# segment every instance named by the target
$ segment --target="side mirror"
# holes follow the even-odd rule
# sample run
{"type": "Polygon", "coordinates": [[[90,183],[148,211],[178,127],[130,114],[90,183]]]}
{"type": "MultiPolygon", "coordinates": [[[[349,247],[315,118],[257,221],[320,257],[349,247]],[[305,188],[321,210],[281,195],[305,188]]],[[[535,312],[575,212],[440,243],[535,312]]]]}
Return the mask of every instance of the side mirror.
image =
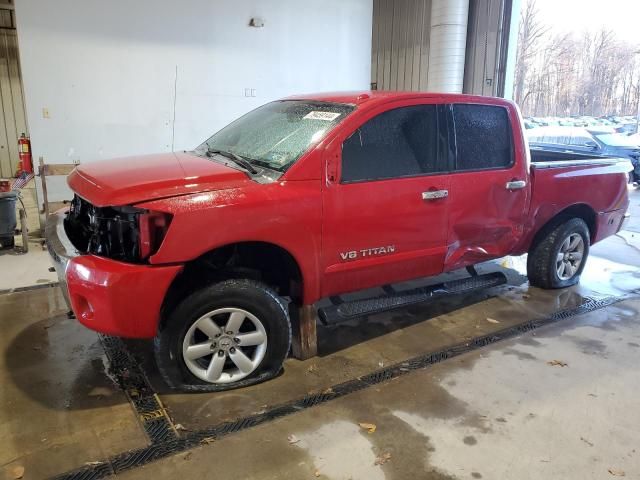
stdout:
{"type": "Polygon", "coordinates": [[[340,157],[338,149],[334,147],[329,150],[325,156],[326,162],[326,178],[325,178],[327,186],[336,183],[338,179],[338,170],[340,157]]]}

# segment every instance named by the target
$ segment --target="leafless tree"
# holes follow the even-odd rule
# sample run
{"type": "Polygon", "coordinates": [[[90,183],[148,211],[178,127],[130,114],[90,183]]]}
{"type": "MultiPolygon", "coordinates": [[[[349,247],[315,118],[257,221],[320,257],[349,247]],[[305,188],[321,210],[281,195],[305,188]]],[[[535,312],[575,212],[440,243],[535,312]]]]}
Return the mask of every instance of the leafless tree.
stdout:
{"type": "Polygon", "coordinates": [[[523,6],[520,22],[514,97],[526,115],[546,116],[589,115],[615,115],[634,114],[640,99],[640,44],[634,45],[619,41],[613,31],[584,32],[581,36],[571,32],[555,33],[541,22],[535,0],[529,0],[523,6]]]}
{"type": "Polygon", "coordinates": [[[520,24],[518,36],[517,57],[517,62],[515,72],[515,98],[517,103],[523,102],[525,95],[525,84],[528,72],[534,59],[538,54],[543,36],[547,33],[548,27],[542,25],[539,19],[539,12],[536,4],[536,0],[529,0],[524,6],[521,12],[520,24]]]}

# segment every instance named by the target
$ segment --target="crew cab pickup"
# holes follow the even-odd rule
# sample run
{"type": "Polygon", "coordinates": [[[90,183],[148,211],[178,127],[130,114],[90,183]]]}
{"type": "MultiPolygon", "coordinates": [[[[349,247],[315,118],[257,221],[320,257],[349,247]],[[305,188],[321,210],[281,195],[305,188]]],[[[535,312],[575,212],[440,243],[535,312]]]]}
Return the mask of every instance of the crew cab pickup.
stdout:
{"type": "MultiPolygon", "coordinates": [[[[315,305],[322,299],[356,291],[439,274],[500,257],[528,253],[529,284],[544,288],[563,288],[578,282],[591,245],[621,230],[629,202],[626,188],[630,162],[603,158],[532,162],[517,105],[502,99],[451,94],[366,92],[306,95],[273,101],[248,113],[209,138],[194,150],[87,163],[77,167],[67,180],[75,195],[69,210],[50,215],[46,228],[49,248],[66,297],[79,322],[91,329],[115,336],[155,339],[155,354],[160,371],[170,386],[186,389],[221,390],[258,382],[278,374],[293,342],[299,358],[314,354],[315,305]]],[[[365,312],[368,306],[360,304],[326,310],[320,317],[330,322],[365,312]]],[[[394,292],[384,308],[403,305],[403,294],[394,292]]],[[[473,279],[474,285],[491,285],[497,277],[473,279]]],[[[447,286],[454,292],[462,288],[457,284],[447,286]]]]}

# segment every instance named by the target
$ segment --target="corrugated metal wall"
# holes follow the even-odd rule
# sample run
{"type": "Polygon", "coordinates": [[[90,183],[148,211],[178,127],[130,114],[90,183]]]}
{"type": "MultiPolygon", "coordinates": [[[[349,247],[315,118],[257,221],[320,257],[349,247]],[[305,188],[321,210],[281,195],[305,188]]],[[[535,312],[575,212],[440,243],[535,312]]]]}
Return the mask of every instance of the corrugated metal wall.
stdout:
{"type": "MultiPolygon", "coordinates": [[[[374,0],[372,39],[372,88],[383,90],[428,90],[428,86],[432,4],[432,0],[374,0]]],[[[463,93],[496,96],[504,96],[505,75],[508,42],[511,17],[512,0],[469,0],[465,59],[463,93]]]]}
{"type": "Polygon", "coordinates": [[[430,32],[431,0],[374,0],[372,48],[372,88],[383,90],[406,90],[410,91],[427,90],[429,40],[430,32]]]}
{"type": "Polygon", "coordinates": [[[17,139],[22,132],[28,134],[26,122],[22,84],[18,52],[18,46],[13,11],[8,9],[0,9],[0,106],[2,110],[0,114],[0,177],[10,177],[14,175],[18,161],[18,152],[17,139]]]}
{"type": "Polygon", "coordinates": [[[465,69],[464,92],[481,95],[498,96],[504,96],[504,80],[511,11],[511,0],[469,0],[469,11],[466,54],[465,69]]]}

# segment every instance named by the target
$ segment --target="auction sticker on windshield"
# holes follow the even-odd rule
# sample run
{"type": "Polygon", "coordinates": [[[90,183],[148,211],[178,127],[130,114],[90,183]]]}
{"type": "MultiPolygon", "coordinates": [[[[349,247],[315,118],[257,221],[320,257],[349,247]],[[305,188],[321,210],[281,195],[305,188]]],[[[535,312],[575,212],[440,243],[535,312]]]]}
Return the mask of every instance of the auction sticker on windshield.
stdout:
{"type": "Polygon", "coordinates": [[[303,117],[305,119],[317,120],[332,121],[342,114],[340,113],[331,112],[317,111],[312,111],[303,117]]]}

